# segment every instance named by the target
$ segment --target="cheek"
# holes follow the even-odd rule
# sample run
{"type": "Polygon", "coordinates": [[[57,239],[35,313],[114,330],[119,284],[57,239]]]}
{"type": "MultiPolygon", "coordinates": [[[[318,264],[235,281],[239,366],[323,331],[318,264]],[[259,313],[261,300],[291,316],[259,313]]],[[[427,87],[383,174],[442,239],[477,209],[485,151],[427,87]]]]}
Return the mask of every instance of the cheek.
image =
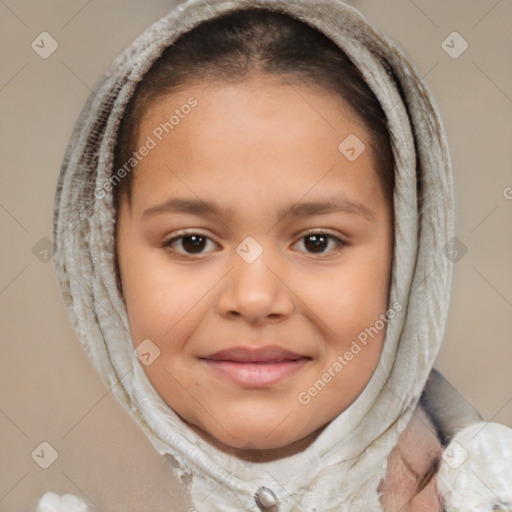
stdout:
{"type": "Polygon", "coordinates": [[[128,317],[134,345],[147,338],[152,340],[163,350],[179,350],[183,344],[179,341],[185,339],[201,312],[203,305],[200,299],[206,297],[213,284],[209,278],[199,279],[196,272],[193,276],[189,268],[170,265],[165,259],[165,253],[154,249],[145,250],[133,245],[120,243],[121,273],[128,317]]]}
{"type": "Polygon", "coordinates": [[[376,321],[381,313],[385,313],[388,307],[388,299],[390,275],[390,270],[388,262],[385,258],[378,260],[371,258],[366,259],[361,256],[342,269],[335,272],[325,285],[325,289],[321,293],[315,292],[316,299],[310,299],[317,302],[316,311],[322,312],[322,318],[335,333],[354,334],[354,330],[360,330],[376,321]]]}
{"type": "Polygon", "coordinates": [[[333,362],[338,361],[343,369],[335,374],[339,377],[333,380],[332,391],[343,396],[356,397],[366,385],[378,363],[381,354],[385,336],[387,322],[382,319],[389,307],[388,301],[392,254],[392,245],[389,239],[385,239],[385,244],[369,245],[365,248],[359,247],[347,260],[347,264],[335,271],[328,282],[329,289],[316,310],[324,312],[321,316],[324,324],[328,326],[330,343],[326,345],[325,370],[332,369],[333,362]]]}

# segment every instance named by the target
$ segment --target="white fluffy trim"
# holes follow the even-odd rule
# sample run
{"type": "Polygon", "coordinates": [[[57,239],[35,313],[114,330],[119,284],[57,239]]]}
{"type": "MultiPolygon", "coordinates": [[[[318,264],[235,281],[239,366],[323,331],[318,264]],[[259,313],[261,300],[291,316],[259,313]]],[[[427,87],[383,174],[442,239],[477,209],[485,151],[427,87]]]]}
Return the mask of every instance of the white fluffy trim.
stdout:
{"type": "Polygon", "coordinates": [[[40,498],[38,505],[37,512],[87,512],[88,508],[85,502],[81,499],[71,494],[67,494],[60,496],[52,492],[47,492],[40,498]]]}
{"type": "Polygon", "coordinates": [[[456,435],[444,451],[437,481],[439,491],[443,497],[446,512],[507,512],[512,511],[512,429],[496,423],[480,422],[464,429],[456,435]]]}

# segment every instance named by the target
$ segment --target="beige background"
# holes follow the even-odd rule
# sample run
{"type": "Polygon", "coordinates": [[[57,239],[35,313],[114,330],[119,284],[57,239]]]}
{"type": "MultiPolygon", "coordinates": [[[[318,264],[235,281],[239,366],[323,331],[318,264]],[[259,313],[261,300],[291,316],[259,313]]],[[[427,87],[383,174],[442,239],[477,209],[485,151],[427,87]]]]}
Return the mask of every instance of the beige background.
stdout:
{"type": "MultiPolygon", "coordinates": [[[[0,460],[0,511],[29,511],[43,491],[71,492],[88,499],[92,511],[186,510],[186,504],[177,504],[171,474],[130,417],[118,405],[96,375],[80,347],[66,315],[53,273],[53,261],[42,262],[33,252],[34,245],[44,251],[44,237],[51,239],[53,196],[62,157],[77,116],[92,87],[114,57],[150,23],[166,13],[173,0],[94,0],[90,1],[48,0],[39,2],[0,0],[0,105],[2,157],[0,199],[0,223],[2,246],[0,269],[0,296],[2,355],[0,362],[0,460]],[[58,41],[59,49],[47,59],[42,59],[31,49],[31,42],[45,30],[58,41]],[[31,453],[45,440],[60,454],[56,462],[44,471],[32,460],[31,453]]],[[[456,191],[457,235],[468,251],[455,266],[453,295],[445,342],[437,365],[461,393],[480,410],[485,419],[512,425],[512,187],[511,156],[512,81],[510,49],[512,42],[512,4],[506,1],[486,0],[415,0],[357,0],[350,2],[376,21],[410,55],[433,92],[445,122],[453,159],[456,191]],[[469,43],[469,48],[455,60],[441,48],[441,42],[455,30],[469,43]]]]}

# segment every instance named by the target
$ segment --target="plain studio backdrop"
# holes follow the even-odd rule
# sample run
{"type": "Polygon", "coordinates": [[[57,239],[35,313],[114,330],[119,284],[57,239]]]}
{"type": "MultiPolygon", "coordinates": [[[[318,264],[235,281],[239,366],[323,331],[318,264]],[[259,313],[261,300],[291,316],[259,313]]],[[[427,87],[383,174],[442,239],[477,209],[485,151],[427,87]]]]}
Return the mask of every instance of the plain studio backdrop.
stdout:
{"type": "MultiPolygon", "coordinates": [[[[140,33],[177,3],[170,0],[47,0],[34,3],[26,0],[0,0],[0,76],[1,160],[0,217],[2,248],[0,264],[0,296],[2,355],[0,362],[0,445],[2,465],[0,472],[0,511],[23,512],[45,491],[70,492],[94,500],[96,486],[113,486],[125,476],[127,482],[133,478],[148,489],[165,488],[165,481],[145,480],[144,466],[163,464],[163,460],[101,382],[81,348],[67,316],[54,276],[51,249],[53,200],[62,157],[78,115],[91,89],[114,58],[140,33]],[[45,450],[45,464],[36,456],[45,450]]],[[[512,110],[511,33],[512,3],[501,0],[434,0],[356,0],[349,2],[373,20],[408,54],[432,91],[445,123],[453,162],[456,200],[456,250],[453,291],[444,344],[436,365],[467,400],[479,409],[485,420],[512,425],[512,181],[510,141],[512,110]]]]}

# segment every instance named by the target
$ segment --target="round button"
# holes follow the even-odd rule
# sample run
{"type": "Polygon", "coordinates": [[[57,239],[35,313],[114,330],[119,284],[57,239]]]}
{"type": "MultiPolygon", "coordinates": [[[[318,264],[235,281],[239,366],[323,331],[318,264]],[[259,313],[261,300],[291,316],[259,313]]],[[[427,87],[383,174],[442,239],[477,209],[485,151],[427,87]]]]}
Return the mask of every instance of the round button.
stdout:
{"type": "Polygon", "coordinates": [[[272,490],[267,487],[262,486],[259,487],[254,496],[256,504],[262,512],[278,512],[279,509],[278,504],[278,500],[276,496],[272,490]]]}

